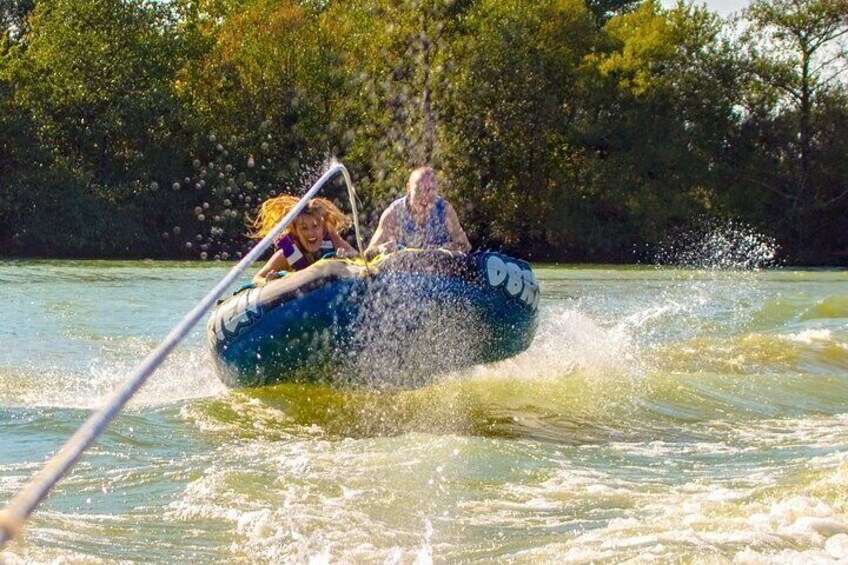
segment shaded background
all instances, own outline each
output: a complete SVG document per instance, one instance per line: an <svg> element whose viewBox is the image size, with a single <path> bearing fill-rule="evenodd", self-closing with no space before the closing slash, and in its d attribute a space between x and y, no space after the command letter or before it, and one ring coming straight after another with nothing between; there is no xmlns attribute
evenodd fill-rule
<svg viewBox="0 0 848 565"><path fill-rule="evenodd" d="M363 222L372 229L383 206L401 193L410 167L428 161L441 171L442 191L454 202L473 243L536 260L633 262L644 260L682 232L707 231L717 222L738 222L776 240L784 263L841 266L848 262L848 102L845 79L846 0L756 0L739 21L724 19L709 7L620 0L276 1L5 0L1 5L3 38L0 50L0 251L5 256L233 258L246 249L245 219L263 199L280 192L300 193L334 156L352 170L364 201Z"/></svg>

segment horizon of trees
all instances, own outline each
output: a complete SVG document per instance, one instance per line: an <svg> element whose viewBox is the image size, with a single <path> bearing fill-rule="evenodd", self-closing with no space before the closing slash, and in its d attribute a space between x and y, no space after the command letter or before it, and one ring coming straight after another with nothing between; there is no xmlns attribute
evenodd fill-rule
<svg viewBox="0 0 848 565"><path fill-rule="evenodd" d="M440 171L442 192L454 203L473 243L534 260L629 262L642 259L680 233L723 221L740 223L778 242L783 261L801 265L848 265L848 0L753 0L740 21L725 20L701 6L683 3L667 10L654 0L127 0L6 0L0 7L0 255L39 257L155 257L231 259L248 248L246 220L262 200L281 192L300 193L333 157L350 168L365 207L360 219L371 230L385 205L401 194L412 166L428 162ZM340 185L330 196L345 201Z"/></svg>

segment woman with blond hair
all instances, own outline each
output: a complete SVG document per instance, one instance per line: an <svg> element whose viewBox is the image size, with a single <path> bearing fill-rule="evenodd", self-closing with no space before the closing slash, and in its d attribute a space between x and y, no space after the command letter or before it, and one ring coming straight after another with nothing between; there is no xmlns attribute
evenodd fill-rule
<svg viewBox="0 0 848 565"><path fill-rule="evenodd" d="M296 271L304 269L318 260L328 253L335 252L337 257L354 257L358 252L339 235L339 231L351 225L349 219L331 202L324 198L313 198L275 242L276 251L264 266L253 278L253 283L259 287L279 277L279 271ZM296 196L282 195L265 201L260 208L257 217L252 223L251 237L260 239L269 233L287 213L291 211L300 200Z"/></svg>

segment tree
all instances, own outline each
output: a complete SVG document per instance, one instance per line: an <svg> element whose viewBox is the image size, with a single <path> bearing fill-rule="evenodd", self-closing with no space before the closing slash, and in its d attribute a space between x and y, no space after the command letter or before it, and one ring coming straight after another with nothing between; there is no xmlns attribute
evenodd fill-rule
<svg viewBox="0 0 848 565"><path fill-rule="evenodd" d="M810 245L809 228L814 210L828 207L848 196L848 187L842 185L842 192L835 196L825 197L820 186L813 184L816 134L813 128L816 113L824 108L823 99L835 90L842 89L838 79L848 70L848 54L844 41L848 34L848 0L754 0L744 14L751 22L745 38L751 52L752 70L766 88L774 89L778 94L776 112L794 116L797 120L797 143L793 158L797 160L797 177L793 191L784 194L791 202L791 210L798 236L798 250L803 253Z"/></svg>
<svg viewBox="0 0 848 565"><path fill-rule="evenodd" d="M438 130L444 108L441 94L452 79L452 68L445 55L453 43L463 32L465 15L477 4L476 0L354 0L332 3L322 18L326 29L341 48L346 97L337 109L340 128L349 142L342 144L346 157L360 173L362 183L378 208L401 191L412 166L436 162L440 151Z"/></svg>
<svg viewBox="0 0 848 565"><path fill-rule="evenodd" d="M147 189L156 177L167 187L184 161L184 118L173 90L173 78L181 57L181 39L169 4L136 0L58 0L38 3L27 19L30 28L19 44L10 48L5 75L13 86L11 104L34 124L39 147L49 155L41 164L48 172L39 184L21 185L15 199L38 208L38 213L27 210L30 244L44 253L41 244L88 253L137 249L158 230L156 222L170 213L171 206L151 206L149 202L170 199ZM59 243L49 229L59 221L69 227L67 240ZM109 216L123 218L116 224Z"/></svg>
<svg viewBox="0 0 848 565"><path fill-rule="evenodd" d="M568 237L562 236L569 231L564 204L576 190L571 126L581 109L577 87L581 64L597 36L595 22L582 0L549 0L533 4L518 0L502 1L483 0L466 14L463 31L440 61L451 77L440 94L442 105L438 155L450 182L448 186L480 243L492 245L501 244L514 249L520 244L524 253L550 254L552 245L560 248Z"/></svg>
<svg viewBox="0 0 848 565"><path fill-rule="evenodd" d="M179 127L171 81L179 59L179 37L174 34L174 22L166 5L150 4L137 0L58 0L38 4L30 19L32 28L27 38L27 47L16 59L14 78L18 86L18 97L44 129L45 141L58 148L68 159L71 166L103 183L113 183L142 177L150 172L144 165L152 160L161 164L159 148Z"/></svg>
<svg viewBox="0 0 848 565"><path fill-rule="evenodd" d="M739 62L727 40L722 38L723 22L713 13L680 2L674 9L663 10L658 2L648 1L629 13L612 18L605 27L602 47L587 58L595 74L588 74L583 96L588 109L576 126L587 157L585 181L602 216L597 219L609 226L603 245L621 250L663 241L674 230L707 214L720 214L722 157L729 132L733 131L737 118L734 108L741 88L737 78Z"/></svg>

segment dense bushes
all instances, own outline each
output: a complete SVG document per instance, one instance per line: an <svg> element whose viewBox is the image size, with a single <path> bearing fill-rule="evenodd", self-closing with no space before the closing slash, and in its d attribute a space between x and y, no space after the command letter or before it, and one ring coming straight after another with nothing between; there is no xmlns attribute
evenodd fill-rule
<svg viewBox="0 0 848 565"><path fill-rule="evenodd" d="M147 256L230 257L245 248L245 216L272 193L301 190L331 156L339 157L353 171L367 207L363 219L373 224L382 206L401 192L410 166L430 161L443 173L443 191L454 201L473 241L539 259L632 262L635 253L706 217L740 219L777 238L789 262L827 264L848 263L848 95L843 82L829 78L844 68L844 60L818 65L829 44L845 27L838 0L815 0L801 5L780 0L755 0L744 33L729 33L731 24L702 8L680 5L668 11L655 2L560 0L356 0L321 2L307 0L216 2L208 0L36 0L4 3L0 63L0 253L9 255L138 257ZM790 39L805 26L827 39L813 49Z"/></svg>

